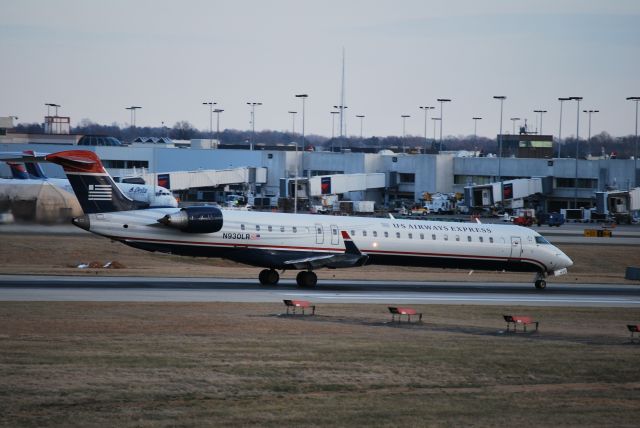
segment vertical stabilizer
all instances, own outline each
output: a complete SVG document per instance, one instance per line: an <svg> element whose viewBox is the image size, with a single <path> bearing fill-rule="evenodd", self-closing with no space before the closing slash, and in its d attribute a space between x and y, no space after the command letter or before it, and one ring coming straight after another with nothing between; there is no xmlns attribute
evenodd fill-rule
<svg viewBox="0 0 640 428"><path fill-rule="evenodd" d="M23 159L26 169L28 173L31 178L40 179L48 179L41 167L39 163L35 162L36 155L34 151L30 150L24 150L23 153Z"/></svg>
<svg viewBox="0 0 640 428"><path fill-rule="evenodd" d="M6 162L7 164L10 168L12 174L12 178L22 180L29 179L29 175L26 169L25 170L25 166L19 163L11 162Z"/></svg>
<svg viewBox="0 0 640 428"><path fill-rule="evenodd" d="M62 166L67 176L77 198L85 214L134 210L148 207L148 204L135 201L124 195L104 168L99 158L94 152L82 150L72 150L55 153L45 156L45 160Z"/></svg>

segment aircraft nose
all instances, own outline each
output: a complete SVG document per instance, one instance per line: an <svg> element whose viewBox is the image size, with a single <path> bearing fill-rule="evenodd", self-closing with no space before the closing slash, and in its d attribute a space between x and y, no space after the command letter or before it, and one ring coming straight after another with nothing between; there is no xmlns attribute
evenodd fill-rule
<svg viewBox="0 0 640 428"><path fill-rule="evenodd" d="M574 264L573 262L566 254L562 253L561 252L561 257L563 266L565 267L569 267L573 265Z"/></svg>

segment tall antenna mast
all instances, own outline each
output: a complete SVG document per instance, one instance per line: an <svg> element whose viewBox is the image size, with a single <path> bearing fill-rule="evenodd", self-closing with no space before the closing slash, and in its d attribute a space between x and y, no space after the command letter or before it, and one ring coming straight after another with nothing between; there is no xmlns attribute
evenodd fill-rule
<svg viewBox="0 0 640 428"><path fill-rule="evenodd" d="M345 100L345 50L343 46L342 53L342 70L341 93L341 98L340 105L342 106L340 109L340 134L341 140L344 136L344 132L346 125L344 118Z"/></svg>

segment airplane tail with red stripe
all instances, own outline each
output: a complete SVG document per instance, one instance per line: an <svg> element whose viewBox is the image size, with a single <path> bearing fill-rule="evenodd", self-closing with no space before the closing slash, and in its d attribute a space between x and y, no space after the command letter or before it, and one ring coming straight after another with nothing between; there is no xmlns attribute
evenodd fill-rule
<svg viewBox="0 0 640 428"><path fill-rule="evenodd" d="M147 208L148 204L135 201L124 195L104 168L99 158L94 152L83 150L70 150L50 154L45 156L45 160L62 166L67 176L77 198L85 214L133 210Z"/></svg>
<svg viewBox="0 0 640 428"><path fill-rule="evenodd" d="M30 178L25 166L19 163L11 162L6 162L7 164L10 168L12 175L13 179L25 180Z"/></svg>
<svg viewBox="0 0 640 428"><path fill-rule="evenodd" d="M41 179L48 179L44 172L39 163L35 161L36 156L34 150L23 150L23 156L24 164L28 173L32 178Z"/></svg>

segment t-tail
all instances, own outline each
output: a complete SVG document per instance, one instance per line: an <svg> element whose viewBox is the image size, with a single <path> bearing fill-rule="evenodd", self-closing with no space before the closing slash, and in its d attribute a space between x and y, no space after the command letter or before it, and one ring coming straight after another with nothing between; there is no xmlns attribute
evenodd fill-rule
<svg viewBox="0 0 640 428"><path fill-rule="evenodd" d="M45 160L62 166L67 176L77 198L85 214L133 210L147 208L148 204L135 201L124 195L104 168L99 158L94 152L82 150L69 150L50 154L45 156Z"/></svg>
<svg viewBox="0 0 640 428"><path fill-rule="evenodd" d="M28 173L31 178L40 179L48 179L44 172L39 163L35 161L36 156L34 150L24 150L23 153L23 159L26 169Z"/></svg>
<svg viewBox="0 0 640 428"><path fill-rule="evenodd" d="M7 162L7 164L10 168L12 175L13 179L17 179L22 180L29 179L29 175L26 169L25 170L25 166L19 163L11 162Z"/></svg>

